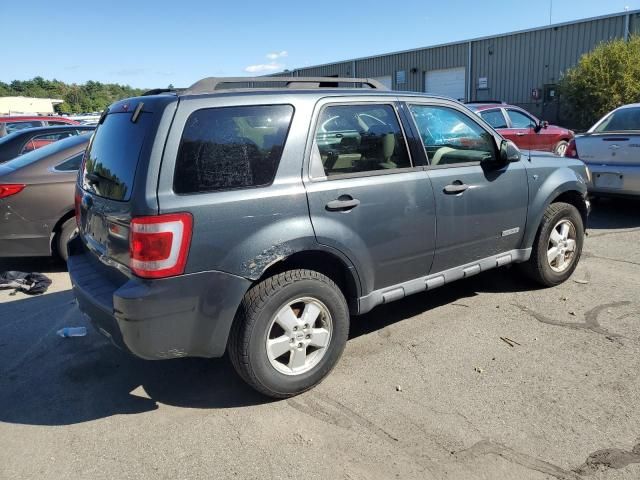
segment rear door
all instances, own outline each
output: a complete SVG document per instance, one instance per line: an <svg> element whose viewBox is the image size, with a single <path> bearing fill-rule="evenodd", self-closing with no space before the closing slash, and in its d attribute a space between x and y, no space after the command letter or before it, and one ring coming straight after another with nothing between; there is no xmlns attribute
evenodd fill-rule
<svg viewBox="0 0 640 480"><path fill-rule="evenodd" d="M142 195L136 195L138 206L143 210L137 214L144 214L144 208L139 206L141 202L148 199L144 189L146 168L139 168L139 163L146 167L149 161L139 162L140 158L148 156L156 119L151 111L142 111L134 117L135 102L130 109L129 103L120 103L115 106L101 121L88 147L83 168L79 177L80 194L80 222L79 229L82 240L93 253L102 259L128 266L129 262L129 224L132 216L134 189L137 177L140 177ZM157 199L152 198L149 207L156 207L150 213L157 213Z"/></svg>
<svg viewBox="0 0 640 480"><path fill-rule="evenodd" d="M463 109L452 103L414 103L408 106L421 138L429 163L427 169L435 196L437 224L436 251L431 273L439 272L518 248L521 244L528 206L528 190L526 170L522 162L511 163L498 167L487 162L498 155L496 137Z"/></svg>
<svg viewBox="0 0 640 480"><path fill-rule="evenodd" d="M316 108L317 119L310 142L309 171L305 181L312 223L318 242L342 252L354 263L361 279L364 294L426 275L432 262L435 237L435 212L431 184L422 166L413 161L407 145L407 136L401 125L396 104L378 97L369 102L339 103L329 100L322 101ZM328 133L326 120L340 116L340 121L334 123L354 125L357 132L356 137L344 137L341 143L329 144L323 140Z"/></svg>

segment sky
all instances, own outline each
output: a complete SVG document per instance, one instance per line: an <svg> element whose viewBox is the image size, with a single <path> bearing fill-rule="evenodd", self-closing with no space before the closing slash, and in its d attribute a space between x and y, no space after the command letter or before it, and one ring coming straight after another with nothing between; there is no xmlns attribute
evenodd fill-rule
<svg viewBox="0 0 640 480"><path fill-rule="evenodd" d="M25 80L38 76L73 83L83 83L89 80L125 84L140 88L185 87L206 76L241 76L258 75L360 57L416 48L548 25L551 17L553 24L640 8L640 0L510 0L411 0L380 2L371 1L325 0L321 2L297 2L240 0L217 3L213 0L109 0L105 1L45 0L10 1L0 0L0 35L4 38L0 67L0 81Z"/></svg>

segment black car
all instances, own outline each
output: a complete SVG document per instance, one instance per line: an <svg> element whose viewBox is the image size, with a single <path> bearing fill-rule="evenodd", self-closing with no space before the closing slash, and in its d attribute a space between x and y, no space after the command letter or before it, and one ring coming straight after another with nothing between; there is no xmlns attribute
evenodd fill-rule
<svg viewBox="0 0 640 480"><path fill-rule="evenodd" d="M52 126L26 129L14 132L4 137L0 138L0 164L1 164L21 155L45 146L56 141L73 136L84 134L91 134L96 127L93 126L68 125L70 126Z"/></svg>

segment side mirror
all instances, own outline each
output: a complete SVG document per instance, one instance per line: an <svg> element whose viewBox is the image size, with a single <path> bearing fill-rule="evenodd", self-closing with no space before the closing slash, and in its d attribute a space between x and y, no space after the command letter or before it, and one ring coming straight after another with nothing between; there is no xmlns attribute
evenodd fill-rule
<svg viewBox="0 0 640 480"><path fill-rule="evenodd" d="M549 122L547 121L541 121L534 127L534 131L537 133L538 133L543 129L547 129L549 126Z"/></svg>
<svg viewBox="0 0 640 480"><path fill-rule="evenodd" d="M508 140L502 140L500 147L500 159L501 163L505 165L512 162L518 162L521 158L521 154L520 150L512 141Z"/></svg>

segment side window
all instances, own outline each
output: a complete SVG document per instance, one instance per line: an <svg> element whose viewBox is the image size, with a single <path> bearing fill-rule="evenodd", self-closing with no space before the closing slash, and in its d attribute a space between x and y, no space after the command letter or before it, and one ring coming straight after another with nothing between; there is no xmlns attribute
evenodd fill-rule
<svg viewBox="0 0 640 480"><path fill-rule="evenodd" d="M53 120L55 121L48 120L47 123L48 125L55 126L69 125L70 122L59 121Z"/></svg>
<svg viewBox="0 0 640 480"><path fill-rule="evenodd" d="M394 108L390 105L366 105L353 105L327 106L320 115L315 137L316 154L319 153L326 176L383 170L389 170L412 167L405 139Z"/></svg>
<svg viewBox="0 0 640 480"><path fill-rule="evenodd" d="M508 127L506 120L501 110L493 110L491 111L486 111L480 112L481 117L495 129L504 129Z"/></svg>
<svg viewBox="0 0 640 480"><path fill-rule="evenodd" d="M415 121L431 166L484 161L496 155L496 147L493 135L487 131L469 117L461 112L452 108L439 106L410 105L410 110Z"/></svg>
<svg viewBox="0 0 640 480"><path fill-rule="evenodd" d="M64 161L56 166L55 170L64 172L75 171L79 170L84 155L84 151Z"/></svg>
<svg viewBox="0 0 640 480"><path fill-rule="evenodd" d="M23 148L21 154L27 153L28 151L35 150L55 142L62 139L70 137L76 135L72 132L59 132L61 133L47 134L39 135L32 138Z"/></svg>
<svg viewBox="0 0 640 480"><path fill-rule="evenodd" d="M512 128L535 128L535 122L528 116L516 110L508 109L507 111L512 123Z"/></svg>
<svg viewBox="0 0 640 480"><path fill-rule="evenodd" d="M289 105L272 105L270 106L248 106L213 108L196 111L187 120L179 148L174 175L174 192L182 194L264 186L271 184L275 177L293 115L293 107Z"/></svg>

